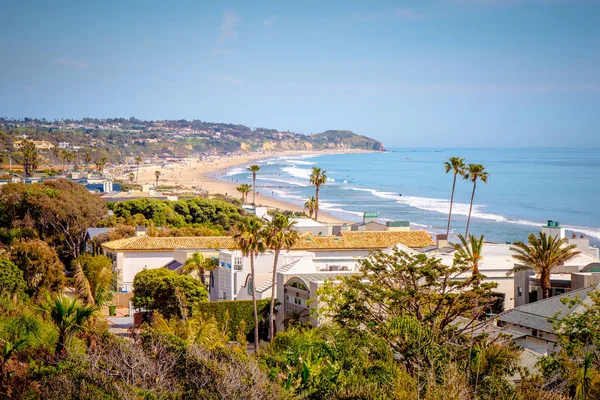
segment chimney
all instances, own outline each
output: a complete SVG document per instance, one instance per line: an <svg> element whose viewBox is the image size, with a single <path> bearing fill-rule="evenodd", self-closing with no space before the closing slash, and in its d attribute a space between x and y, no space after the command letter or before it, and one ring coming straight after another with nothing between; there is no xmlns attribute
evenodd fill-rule
<svg viewBox="0 0 600 400"><path fill-rule="evenodd" d="M135 229L135 236L146 236L146 227L141 225L137 225Z"/></svg>
<svg viewBox="0 0 600 400"><path fill-rule="evenodd" d="M445 234L437 234L436 237L436 244L438 248L441 248L448 247L448 236Z"/></svg>

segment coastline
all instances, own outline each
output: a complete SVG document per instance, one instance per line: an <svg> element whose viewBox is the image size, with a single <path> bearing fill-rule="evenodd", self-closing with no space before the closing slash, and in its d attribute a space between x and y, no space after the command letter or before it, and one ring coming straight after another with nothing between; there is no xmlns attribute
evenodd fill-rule
<svg viewBox="0 0 600 400"><path fill-rule="evenodd" d="M232 168L246 166L252 162L274 157L306 155L316 154L321 155L361 153L372 152L367 150L344 149L338 150L313 151L309 150L294 150L279 152L259 152L240 154L229 156L218 156L208 157L204 160L189 158L180 163L169 165L165 168L155 165L140 165L138 184L152 184L156 183L155 171L161 171L162 175L159 179L159 186L179 186L189 188L195 188L206 191L210 194L221 194L230 196L235 198L239 196L236 183L221 179L227 171ZM300 212L306 211L301 206L258 193L256 197L256 204L260 206L266 206L270 208ZM352 223L350 221L335 217L325 212L319 212L319 221L327 223ZM120 166L115 169L115 177L126 181L128 173L123 171L133 166Z"/></svg>

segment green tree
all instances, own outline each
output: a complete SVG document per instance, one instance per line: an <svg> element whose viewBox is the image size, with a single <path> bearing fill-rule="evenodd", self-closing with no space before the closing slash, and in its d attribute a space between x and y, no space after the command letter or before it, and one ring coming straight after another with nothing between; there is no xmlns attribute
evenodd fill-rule
<svg viewBox="0 0 600 400"><path fill-rule="evenodd" d="M253 206L257 203L255 202L256 194L256 175L259 170L260 170L260 166L253 164L254 165L250 165L247 169L248 171L252 172L252 180L253 200L252 204Z"/></svg>
<svg viewBox="0 0 600 400"><path fill-rule="evenodd" d="M44 301L35 307L36 311L42 316L54 324L58 332L58 337L55 349L55 355L61 356L68 340L73 334L85 330L87 321L95 314L96 308L82 304L80 300L76 298L71 298L63 294L56 294L52 296L46 292Z"/></svg>
<svg viewBox="0 0 600 400"><path fill-rule="evenodd" d="M327 178L326 173L328 172L317 167L313 167L312 172L310 178L310 183L315 185L315 197L314 208L315 220L318 220L319 202L319 194L320 186L326 183Z"/></svg>
<svg viewBox="0 0 600 400"><path fill-rule="evenodd" d="M134 295L132 299L133 306L137 308L144 308L151 311L157 311L167 318L174 316L181 318L186 318L189 314L194 304L198 302L202 302L207 300L208 296L205 286L198 280L186 275L181 275L177 273L163 268L146 270L140 272L135 276L133 284L134 288Z"/></svg>
<svg viewBox="0 0 600 400"><path fill-rule="evenodd" d="M37 170L39 163L37 150L35 144L31 141L24 140L22 143L23 162L24 166L24 172L26 177L30 177Z"/></svg>
<svg viewBox="0 0 600 400"><path fill-rule="evenodd" d="M514 253L513 257L523 265L515 265L513 269L506 274L508 275L523 271L532 270L539 274L541 284L543 299L550 298L550 274L554 269L575 257L579 252L573 244L568 245L566 238L560 238L540 232L538 238L533 234L528 235L528 244L521 242L515 242L511 248Z"/></svg>
<svg viewBox="0 0 600 400"><path fill-rule="evenodd" d="M16 303L19 300L23 300L25 297L26 283L23 277L23 272L16 265L6 258L2 257L0 259L0 298L6 299Z"/></svg>
<svg viewBox="0 0 600 400"><path fill-rule="evenodd" d="M135 174L131 173L129 173L128 177L130 182L133 183L133 182L135 178Z"/></svg>
<svg viewBox="0 0 600 400"><path fill-rule="evenodd" d="M67 169L70 169L70 165L73 160L74 160L75 156L76 155L72 152L67 150L64 150L63 153L63 158L67 163Z"/></svg>
<svg viewBox="0 0 600 400"><path fill-rule="evenodd" d="M139 173L140 165L142 162L142 157L138 156L139 157L135 157L135 163L137 167L136 172L136 184L138 184Z"/></svg>
<svg viewBox="0 0 600 400"><path fill-rule="evenodd" d="M470 204L468 219L466 229L465 237L468 237L469 233L469 229L470 221L472 210L474 197L477 184L477 181L480 180L484 183L488 183L489 174L482 165L478 164L469 164L464 171L464 180L470 180L473 184L473 188L471 197Z"/></svg>
<svg viewBox="0 0 600 400"><path fill-rule="evenodd" d="M267 247L274 250L274 259L272 271L272 275L271 296L269 314L269 338L272 340L274 336L274 314L275 298L276 276L277 266L281 250L285 248L289 250L299 239L299 235L298 231L294 230L295 221L286 215L278 213L273 216L271 221L266 224L265 229L265 243Z"/></svg>
<svg viewBox="0 0 600 400"><path fill-rule="evenodd" d="M304 206L309 212L309 217L312 219L315 209L317 202L315 197L314 196L310 196L306 202L305 201Z"/></svg>
<svg viewBox="0 0 600 400"><path fill-rule="evenodd" d="M261 222L255 219L249 219L239 227L239 232L235 234L233 238L236 244L236 248L240 249L243 255L250 257L251 275L252 295L254 318L254 327L255 351L259 351L259 322L256 298L255 261L255 257L266 250L266 246L264 238L264 228Z"/></svg>
<svg viewBox="0 0 600 400"><path fill-rule="evenodd" d="M218 260L210 258L211 259L205 259L201 253L196 252L191 255L186 261L179 271L182 274L189 275L193 273L196 273L203 284L206 284L205 271L209 271L213 269L217 266Z"/></svg>
<svg viewBox="0 0 600 400"><path fill-rule="evenodd" d="M102 157L98 159L95 159L95 165L100 174L104 174L103 173L104 168L107 163L107 161L106 157Z"/></svg>
<svg viewBox="0 0 600 400"><path fill-rule="evenodd" d="M92 156L91 156L90 152L86 151L84 155L84 160L86 171L89 170L89 164L90 164L92 160Z"/></svg>
<svg viewBox="0 0 600 400"><path fill-rule="evenodd" d="M445 168L445 172L448 173L452 171L453 175L453 182L451 196L450 208L448 216L448 220L447 231L446 235L448 236L449 234L451 222L451 216L452 212L456 181L458 176L464 176L465 172L465 167L464 158L456 157L451 157L444 164Z"/></svg>
<svg viewBox="0 0 600 400"><path fill-rule="evenodd" d="M64 267L59 258L55 250L50 247L44 242L40 240L31 240L16 243L12 246L10 254L10 260L22 271L27 287L25 291L28 296L37 299L46 291L55 292L62 290L64 283Z"/></svg>
<svg viewBox="0 0 600 400"><path fill-rule="evenodd" d="M112 269L112 260L105 256L99 255L93 256L87 253L79 256L72 263L74 287L78 296L85 304L95 306L100 309L108 304L112 299L117 288L117 281L116 276Z"/></svg>
<svg viewBox="0 0 600 400"><path fill-rule="evenodd" d="M460 233L458 237L461 243L459 244L452 244L460 261L465 263L472 269L472 275L480 274L479 268L482 258L482 253L484 241L484 236L482 235L478 238L471 234L468 242Z"/></svg>
<svg viewBox="0 0 600 400"><path fill-rule="evenodd" d="M242 184L237 187L236 188L237 191L241 193L241 198L242 204L245 202L247 202L247 196L251 189L251 186L247 184Z"/></svg>

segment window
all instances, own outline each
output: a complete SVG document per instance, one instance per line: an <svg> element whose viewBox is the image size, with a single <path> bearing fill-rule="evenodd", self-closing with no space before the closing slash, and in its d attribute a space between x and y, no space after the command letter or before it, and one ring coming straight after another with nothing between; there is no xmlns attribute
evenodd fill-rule
<svg viewBox="0 0 600 400"><path fill-rule="evenodd" d="M248 295L252 295L253 289L253 282L251 278L248 279L247 287L247 291Z"/></svg>
<svg viewBox="0 0 600 400"><path fill-rule="evenodd" d="M519 297L523 296L522 295L522 288L520 287L517 288L518 296Z"/></svg>

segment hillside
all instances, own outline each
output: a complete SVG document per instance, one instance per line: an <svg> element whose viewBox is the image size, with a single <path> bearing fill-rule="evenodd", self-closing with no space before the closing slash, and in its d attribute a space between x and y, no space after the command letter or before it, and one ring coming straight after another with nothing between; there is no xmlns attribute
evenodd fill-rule
<svg viewBox="0 0 600 400"><path fill-rule="evenodd" d="M35 140L39 149L48 151L54 147L58 147L78 153L89 152L94 157L107 157L110 162L120 162L129 157L153 155L174 156L188 156L194 154L208 154L244 151L311 150L340 149L384 150L383 144L377 140L356 134L350 131L333 130L311 135L258 127L252 128L243 125L207 122L198 120L183 120L147 121L119 118L99 119L85 118L81 120L61 120L49 121L42 119L29 119L17 120L0 118L0 150L13 152L15 159L19 158L19 139Z"/></svg>

